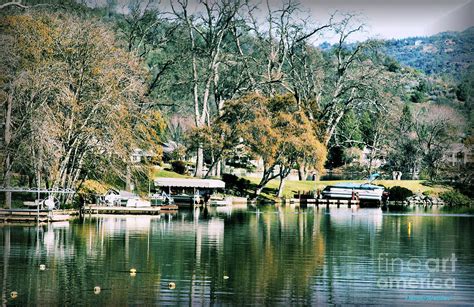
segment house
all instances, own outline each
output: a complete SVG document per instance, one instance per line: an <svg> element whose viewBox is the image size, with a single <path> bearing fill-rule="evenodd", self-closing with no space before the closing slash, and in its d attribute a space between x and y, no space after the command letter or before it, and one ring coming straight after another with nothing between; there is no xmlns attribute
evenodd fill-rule
<svg viewBox="0 0 474 307"><path fill-rule="evenodd" d="M186 155L186 149L184 145L180 143L170 140L171 141L161 143L163 152L163 157L164 161L179 160L184 160Z"/></svg>
<svg viewBox="0 0 474 307"><path fill-rule="evenodd" d="M132 163L148 162L152 160L153 158L157 156L157 154L150 151L142 150L144 149L135 148L132 153L131 155L131 159Z"/></svg>
<svg viewBox="0 0 474 307"><path fill-rule="evenodd" d="M467 146L462 143L454 143L448 148L444 154L444 159L448 165L453 166L463 166L474 163L474 146Z"/></svg>
<svg viewBox="0 0 474 307"><path fill-rule="evenodd" d="M378 168L386 164L387 163L385 155L383 151L377 150L376 151L378 152L374 153L373 152L374 149L368 148L370 147L365 146L362 151L359 162L361 166L367 166L371 165L373 167Z"/></svg>

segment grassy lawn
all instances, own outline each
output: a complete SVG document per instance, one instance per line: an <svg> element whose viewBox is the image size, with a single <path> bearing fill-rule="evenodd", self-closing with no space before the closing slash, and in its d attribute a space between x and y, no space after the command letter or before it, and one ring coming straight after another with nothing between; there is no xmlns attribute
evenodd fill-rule
<svg viewBox="0 0 474 307"><path fill-rule="evenodd" d="M426 191L431 191L432 194L437 195L442 192L449 190L450 188L440 185L433 185L427 181L419 180L403 180L399 181L391 180L377 180L373 183L377 185L382 185L388 188L395 186L399 186L407 188L416 193L422 193ZM299 191L302 192L314 191L318 189L322 190L325 186L343 182L348 182L343 180L339 181L291 181L287 180L284 189L284 197L291 197ZM272 180L262 192L262 198L274 199L279 185L279 180ZM186 178L193 178L192 176L182 175L169 170L159 169L155 169L154 173L154 177ZM247 190L249 195L252 194L253 190L258 183L260 179L253 177L244 177L247 179L253 184ZM367 182L363 180L353 180L349 182L360 183Z"/></svg>
<svg viewBox="0 0 474 307"><path fill-rule="evenodd" d="M391 180L377 180L372 183L378 185L382 185L388 188L395 186L399 186L407 188L411 190L415 193L422 193L426 191L430 191L434 194L438 194L445 191L450 190L447 187L439 185L431 185L429 182L421 180L403 180L399 181ZM287 181L285 182L284 193L284 197L293 197L293 195L299 191L313 191L318 189L322 189L328 185L344 182L348 182L348 180L332 181ZM274 198L271 194L275 194L278 188L279 180L273 180L267 185L267 189L264 189L265 197L270 198ZM260 178L249 177L245 178L258 185ZM364 180L352 180L349 182L360 183L364 183Z"/></svg>
<svg viewBox="0 0 474 307"><path fill-rule="evenodd" d="M155 169L153 173L153 176L156 177L160 177L179 178L192 178L191 176L183 175L179 174L175 172L163 169Z"/></svg>

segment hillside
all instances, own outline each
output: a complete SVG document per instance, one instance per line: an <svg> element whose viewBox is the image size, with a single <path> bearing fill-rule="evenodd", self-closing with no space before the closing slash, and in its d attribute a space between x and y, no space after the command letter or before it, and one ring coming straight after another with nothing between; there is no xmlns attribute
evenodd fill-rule
<svg viewBox="0 0 474 307"><path fill-rule="evenodd" d="M459 79L462 73L472 62L472 57L474 46L474 26L462 32L444 32L433 36L425 37L416 37L394 40L389 40L385 42L385 52L403 64L417 69L427 74L438 74L449 75Z"/></svg>

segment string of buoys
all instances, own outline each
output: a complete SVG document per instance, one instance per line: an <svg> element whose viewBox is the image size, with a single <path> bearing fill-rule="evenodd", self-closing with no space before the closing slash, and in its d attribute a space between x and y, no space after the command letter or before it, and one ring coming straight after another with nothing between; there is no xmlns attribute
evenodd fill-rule
<svg viewBox="0 0 474 307"><path fill-rule="evenodd" d="M94 294L98 295L99 294L101 293L101 287L99 286L95 286L93 289ZM132 268L128 271L130 272L130 276L134 277L137 273L137 270L134 268ZM169 282L168 287L171 290L176 288L176 284L173 282ZM12 291L10 294L11 298L13 299L17 298L18 294L16 291ZM39 270L42 271L46 270L46 265L44 264L40 264L39 266ZM230 277L226 275L224 275L223 278L225 280L229 279Z"/></svg>

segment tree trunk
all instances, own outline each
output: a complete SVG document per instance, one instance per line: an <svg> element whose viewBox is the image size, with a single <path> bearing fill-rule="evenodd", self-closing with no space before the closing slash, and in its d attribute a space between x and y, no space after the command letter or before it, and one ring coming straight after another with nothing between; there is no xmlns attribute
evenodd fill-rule
<svg viewBox="0 0 474 307"><path fill-rule="evenodd" d="M125 186L126 191L127 191L131 192L131 166L129 162L128 161L126 168L126 188Z"/></svg>
<svg viewBox="0 0 474 307"><path fill-rule="evenodd" d="M203 159L204 157L203 146L200 142L196 155L196 161L194 177L202 177L203 175Z"/></svg>
<svg viewBox="0 0 474 307"><path fill-rule="evenodd" d="M6 106L5 125L4 139L5 145L4 143L5 153L5 163L4 186L9 188L11 183L11 162L10 151L11 135L12 137L11 130L11 119L12 107L13 93L8 95ZM10 209L11 207L11 192L5 192L5 208Z"/></svg>
<svg viewBox="0 0 474 307"><path fill-rule="evenodd" d="M300 163L298 169L298 173L299 181L305 181L307 177L307 174L304 163Z"/></svg>
<svg viewBox="0 0 474 307"><path fill-rule="evenodd" d="M286 177L280 177L280 181L278 190L277 197L280 198L283 196L283 192L286 179Z"/></svg>
<svg viewBox="0 0 474 307"><path fill-rule="evenodd" d="M312 181L319 181L320 177L320 175L318 171L314 171L314 175L313 176Z"/></svg>
<svg viewBox="0 0 474 307"><path fill-rule="evenodd" d="M264 185L261 185L259 184L256 189L255 192L254 198L257 198L261 193L263 191Z"/></svg>
<svg viewBox="0 0 474 307"><path fill-rule="evenodd" d="M217 161L216 170L216 175L217 177L221 177L222 171L222 160L219 159L218 163Z"/></svg>
<svg viewBox="0 0 474 307"><path fill-rule="evenodd" d="M264 171L262 178L260 182L257 186L254 194L254 198L257 198L261 193L266 185L272 178L270 178L273 172L273 168L271 168L269 169Z"/></svg>

